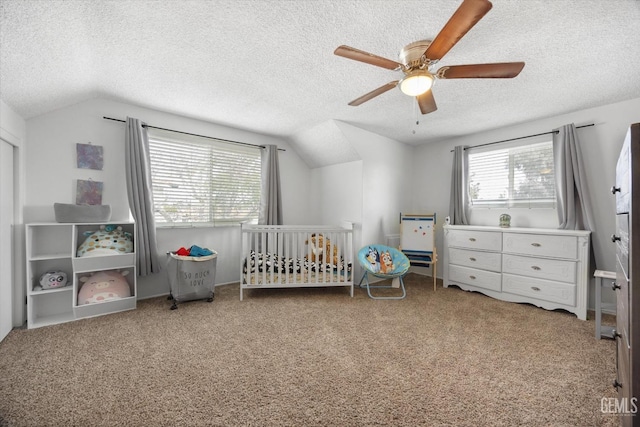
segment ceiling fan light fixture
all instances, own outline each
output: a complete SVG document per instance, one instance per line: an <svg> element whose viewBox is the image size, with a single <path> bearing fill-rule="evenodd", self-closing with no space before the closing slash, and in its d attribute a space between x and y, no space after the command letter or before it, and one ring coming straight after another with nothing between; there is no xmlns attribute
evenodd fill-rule
<svg viewBox="0 0 640 427"><path fill-rule="evenodd" d="M430 90L434 82L434 78L432 74L425 70L416 70L409 73L401 80L399 85L402 92L410 96L418 96Z"/></svg>

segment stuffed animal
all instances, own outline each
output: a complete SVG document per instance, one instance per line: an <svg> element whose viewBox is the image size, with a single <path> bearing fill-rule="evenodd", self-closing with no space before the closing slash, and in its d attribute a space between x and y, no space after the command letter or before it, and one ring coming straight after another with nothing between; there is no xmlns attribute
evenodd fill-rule
<svg viewBox="0 0 640 427"><path fill-rule="evenodd" d="M387 274L388 274L392 273L395 267L394 266L392 257L391 253L387 250L387 251L381 253L380 256L380 273Z"/></svg>
<svg viewBox="0 0 640 427"><path fill-rule="evenodd" d="M78 305L90 304L114 300L131 296L131 292L130 287L124 276L130 272L126 271L119 272L113 269L108 271L98 271L87 277L86 276L79 279L83 284L78 293Z"/></svg>
<svg viewBox="0 0 640 427"><path fill-rule="evenodd" d="M313 233L310 238L310 241L305 241L305 244L309 244L311 248L311 262L331 262L335 265L338 265L338 249L336 245L332 245L329 239L324 237L322 234L317 234ZM326 258L323 256L326 254L332 254ZM330 260L326 261L328 257Z"/></svg>
<svg viewBox="0 0 640 427"><path fill-rule="evenodd" d="M375 247L369 247L368 252L366 256L366 260L369 262L370 270L370 271L374 273L378 273L380 270L380 257L379 253Z"/></svg>
<svg viewBox="0 0 640 427"><path fill-rule="evenodd" d="M107 225L102 225L99 230L94 232L90 231L84 233L87 237L83 243L78 247L77 255L79 257L97 256L130 253L134 251L133 240L131 233L124 231L121 226Z"/></svg>
<svg viewBox="0 0 640 427"><path fill-rule="evenodd" d="M67 275L65 272L56 270L57 271L49 271L44 273L40 278L39 283L42 289L54 289L63 287L68 284L67 279Z"/></svg>

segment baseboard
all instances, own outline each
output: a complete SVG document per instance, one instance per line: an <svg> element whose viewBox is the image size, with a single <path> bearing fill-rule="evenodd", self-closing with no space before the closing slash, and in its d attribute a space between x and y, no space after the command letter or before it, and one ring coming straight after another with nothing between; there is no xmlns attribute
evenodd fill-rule
<svg viewBox="0 0 640 427"><path fill-rule="evenodd" d="M139 297L135 300L140 301L154 298L163 297L167 297L169 296L169 292L164 292L166 293L162 293L150 295L142 297ZM230 282L220 283L214 285L214 288L220 286L229 285L238 283L238 281L234 281Z"/></svg>

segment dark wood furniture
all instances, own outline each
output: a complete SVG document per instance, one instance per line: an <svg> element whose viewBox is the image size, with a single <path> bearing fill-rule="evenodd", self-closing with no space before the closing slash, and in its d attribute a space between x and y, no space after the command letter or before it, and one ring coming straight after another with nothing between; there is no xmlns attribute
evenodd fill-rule
<svg viewBox="0 0 640 427"><path fill-rule="evenodd" d="M616 246L617 267L616 272L616 280L613 286L616 291L617 309L615 337L617 349L616 355L617 377L614 383L618 393L620 419L623 426L640 426L640 415L636 413L640 403L637 399L640 394L640 122L629 127L616 167L616 185L611 189L616 198L616 233L611 237Z"/></svg>

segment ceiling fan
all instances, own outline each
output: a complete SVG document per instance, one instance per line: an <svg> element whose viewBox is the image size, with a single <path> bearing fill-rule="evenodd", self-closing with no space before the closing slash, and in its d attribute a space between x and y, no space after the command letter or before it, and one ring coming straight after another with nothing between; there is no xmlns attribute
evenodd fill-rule
<svg viewBox="0 0 640 427"><path fill-rule="evenodd" d="M404 77L390 82L350 102L350 106L357 106L399 85L403 93L416 97L422 114L427 114L437 110L435 100L431 90L435 79L482 78L512 78L517 76L524 67L524 62L495 63L443 66L433 73L430 69L492 8L492 3L487 0L464 0L460 6L433 40L421 40L409 44L402 49L399 56L400 62L395 61L344 45L339 46L334 52L335 55L396 71L400 70L404 73Z"/></svg>

